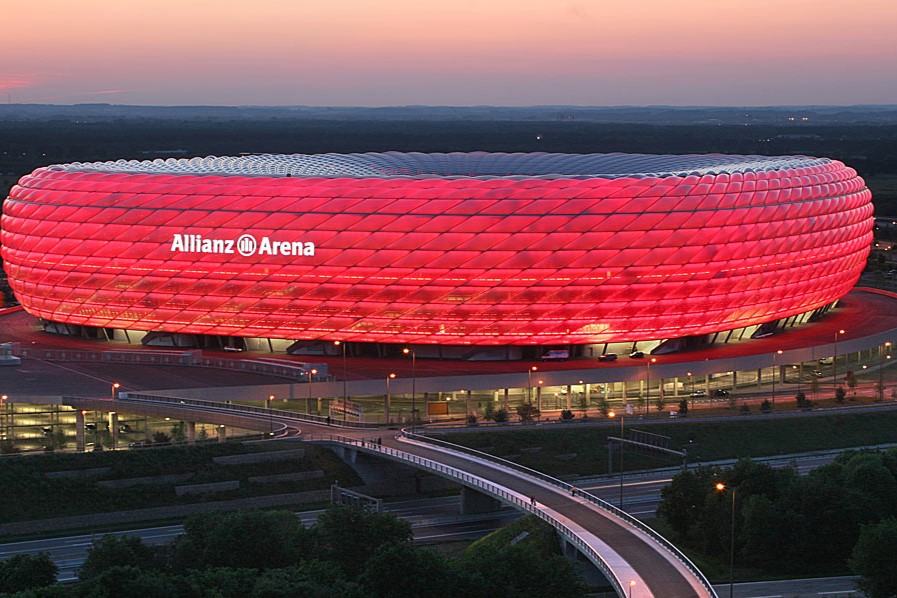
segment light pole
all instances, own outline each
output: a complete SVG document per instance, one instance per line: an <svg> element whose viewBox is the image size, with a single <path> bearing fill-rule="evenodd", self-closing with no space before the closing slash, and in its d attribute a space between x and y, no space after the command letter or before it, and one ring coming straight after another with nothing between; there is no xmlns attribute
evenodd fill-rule
<svg viewBox="0 0 897 598"><path fill-rule="evenodd" d="M635 580L630 580L628 584L628 598L632 598L632 588L637 585Z"/></svg>
<svg viewBox="0 0 897 598"><path fill-rule="evenodd" d="M687 372L687 376L691 389L691 407L693 411L695 407L695 399L694 392L695 394L694 385L694 381L693 372Z"/></svg>
<svg viewBox="0 0 897 598"><path fill-rule="evenodd" d="M310 415L310 407L312 396L312 382L313 376L319 372L315 369L312 369L307 372L308 374L308 394L306 404L306 413Z"/></svg>
<svg viewBox="0 0 897 598"><path fill-rule="evenodd" d="M883 371L884 355L887 351L888 354L886 358L891 359L890 348L892 343L889 341L885 342L883 347L880 351L879 378L878 393L879 391L879 400L882 401L884 400Z"/></svg>
<svg viewBox="0 0 897 598"><path fill-rule="evenodd" d="M837 387L837 369L838 347L838 343L839 337L845 333L845 329L840 329L835 332L834 339L834 346L833 369L833 391L836 391Z"/></svg>
<svg viewBox="0 0 897 598"><path fill-rule="evenodd" d="M646 385L644 414L647 415L648 411L648 406L650 403L650 368L652 364L657 362L657 359L652 357L647 362Z"/></svg>
<svg viewBox="0 0 897 598"><path fill-rule="evenodd" d="M407 355L410 354L412 361L412 406L411 413L412 419L411 426L413 435L415 433L416 411L416 354L412 349L405 347L402 352Z"/></svg>
<svg viewBox="0 0 897 598"><path fill-rule="evenodd" d="M777 350L773 355L773 368L772 393L772 407L774 411L775 406L776 390L776 383L779 373L777 363L777 356L782 354L784 352L781 350Z"/></svg>
<svg viewBox="0 0 897 598"><path fill-rule="evenodd" d="M538 366L531 366L527 372L528 376L527 397L527 401L531 406L532 402L532 373L538 370Z"/></svg>
<svg viewBox="0 0 897 598"><path fill-rule="evenodd" d="M798 395L802 392L801 381L801 374L802 368L797 365L792 365L792 369L797 371Z"/></svg>
<svg viewBox="0 0 897 598"><path fill-rule="evenodd" d="M338 340L334 341L334 345L342 347L343 376L343 399L342 403L343 411L343 420L345 425L347 418L347 372L346 349L346 343Z"/></svg>
<svg viewBox="0 0 897 598"><path fill-rule="evenodd" d="M384 413L385 421L387 425L390 423L390 398L390 381L396 377L396 373L390 373L386 378L386 392L384 406Z"/></svg>
<svg viewBox="0 0 897 598"><path fill-rule="evenodd" d="M622 511L624 503L623 493L624 487L624 476L623 472L624 462L623 456L624 452L624 414L621 410L620 415L620 450L619 471L620 475L619 488L619 507ZM607 416L612 419L617 415L614 411L610 411Z"/></svg>
<svg viewBox="0 0 897 598"><path fill-rule="evenodd" d="M7 440L8 434L7 428L6 411L6 403L9 397L4 393L0 398L0 432L2 432L2 440Z"/></svg>
<svg viewBox="0 0 897 598"><path fill-rule="evenodd" d="M116 393L117 389L121 386L119 382L115 382L111 384L111 396L112 400L116 400Z"/></svg>
<svg viewBox="0 0 897 598"><path fill-rule="evenodd" d="M275 395L269 395L268 400L266 407L269 413L269 436L273 436L273 413L272 406L275 399Z"/></svg>
<svg viewBox="0 0 897 598"><path fill-rule="evenodd" d="M730 540L730 564L729 597L733 598L734 588L734 553L735 539L735 512L736 488L730 488L731 496L731 517ZM722 492L726 490L726 485L720 482L715 485L717 491Z"/></svg>

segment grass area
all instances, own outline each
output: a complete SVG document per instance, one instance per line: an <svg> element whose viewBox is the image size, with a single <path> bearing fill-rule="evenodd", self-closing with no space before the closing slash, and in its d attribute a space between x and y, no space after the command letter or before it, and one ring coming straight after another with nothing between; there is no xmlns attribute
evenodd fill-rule
<svg viewBox="0 0 897 598"><path fill-rule="evenodd" d="M349 485L361 483L355 472L332 452L314 445L293 443L216 443L202 446L180 446L124 451L77 454L54 454L4 457L0 462L0 486L5 490L0 495L0 522L16 521L134 509L325 489L336 478ZM219 456L294 449L305 449L304 457L253 464L225 466L214 463L213 458ZM120 489L110 489L99 486L98 481L181 473L196 474L186 482L134 486ZM240 488L234 491L177 497L174 492L174 485L216 482L226 480L240 480ZM291 482L255 484L248 481L249 477L312 470L323 470L323 478ZM104 468L112 468L109 472L97 477L50 479L44 475L49 472Z"/></svg>
<svg viewBox="0 0 897 598"><path fill-rule="evenodd" d="M897 442L897 411L878 411L867 413L846 413L783 418L766 417L738 418L723 422L701 422L685 420L644 425L635 420L626 422L627 439L635 429L668 436L671 448L679 450L687 447L690 463L732 458L747 458ZM597 475L608 472L607 437L620 435L618 426L585 426L581 429L529 430L490 431L483 433L459 433L440 435L442 439L506 458L531 468L560 477ZM625 460L626 470L632 470L680 464L680 460L667 457L641 455L627 449Z"/></svg>

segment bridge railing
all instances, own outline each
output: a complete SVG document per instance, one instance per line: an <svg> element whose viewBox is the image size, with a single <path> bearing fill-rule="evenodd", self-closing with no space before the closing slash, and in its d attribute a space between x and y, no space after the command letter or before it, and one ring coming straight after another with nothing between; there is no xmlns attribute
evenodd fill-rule
<svg viewBox="0 0 897 598"><path fill-rule="evenodd" d="M215 401L170 397L129 392L121 392L116 399L124 402L135 401L163 403L177 405L183 407L193 406L203 408L208 408L260 415L308 422L336 427L361 428L376 428L378 424L352 421L291 411L273 409Z"/></svg>
<svg viewBox="0 0 897 598"><path fill-rule="evenodd" d="M711 584L697 566L683 553L674 545L652 528L640 520L612 504L597 497L592 494L569 483L505 459L477 450L419 434L415 434L402 430L402 434L405 438L447 449L455 452L469 455L520 472L568 492L574 491L580 497L599 508L615 516L644 533L664 548L690 571L712 597L716 595Z"/></svg>
<svg viewBox="0 0 897 598"><path fill-rule="evenodd" d="M422 467L439 473L448 478L453 479L469 487L475 488L521 510L534 515L546 522L562 533L566 540L578 549L602 571L620 596L626 596L624 585L601 555L571 528L563 522L542 510L539 505L499 485L436 461L384 446L371 440L365 440L336 435L304 435L303 440L314 441L336 442L354 446L389 456L396 460L413 463Z"/></svg>

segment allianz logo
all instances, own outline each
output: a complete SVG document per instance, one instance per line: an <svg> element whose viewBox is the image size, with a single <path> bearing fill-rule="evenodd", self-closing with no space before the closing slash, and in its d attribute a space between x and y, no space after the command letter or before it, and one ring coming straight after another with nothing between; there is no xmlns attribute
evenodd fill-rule
<svg viewBox="0 0 897 598"><path fill-rule="evenodd" d="M198 234L174 234L170 248L171 252L210 254L238 254L245 257L257 255L308 256L315 256L315 244L311 242L293 241L275 241L266 236L258 240L251 234L246 233L235 239L216 239L204 238Z"/></svg>

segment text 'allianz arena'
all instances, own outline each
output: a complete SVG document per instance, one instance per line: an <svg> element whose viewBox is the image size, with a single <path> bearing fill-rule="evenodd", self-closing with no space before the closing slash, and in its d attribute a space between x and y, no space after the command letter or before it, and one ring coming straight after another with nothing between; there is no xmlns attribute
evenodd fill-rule
<svg viewBox="0 0 897 598"><path fill-rule="evenodd" d="M744 327L801 314L836 301L854 286L866 261L872 237L871 194L853 169L825 158L716 155L424 154L379 154L262 156L69 164L42 168L22 178L3 205L1 254L15 295L29 313L50 321L117 329L305 340L493 345L592 343L676 338Z"/></svg>

